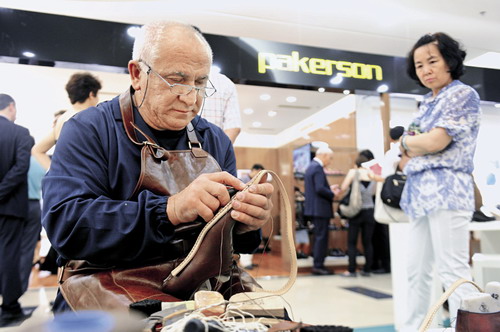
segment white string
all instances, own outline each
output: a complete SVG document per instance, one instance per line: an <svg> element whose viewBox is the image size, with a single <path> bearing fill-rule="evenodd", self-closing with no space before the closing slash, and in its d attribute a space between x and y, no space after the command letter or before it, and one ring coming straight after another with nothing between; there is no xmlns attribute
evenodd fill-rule
<svg viewBox="0 0 500 332"><path fill-rule="evenodd" d="M244 330L250 330L259 332L262 331L268 331L268 327L261 322L261 319L257 319L249 313L238 310L231 310L226 312L220 316L206 316L201 313L204 310L212 306L220 305L222 303L218 303L213 305L198 309L186 315L177 321L162 328L161 332L183 332L187 323L193 319L196 319L204 325L206 331L208 331L210 324L224 331L233 332ZM247 317L251 317L251 320L247 321Z"/></svg>

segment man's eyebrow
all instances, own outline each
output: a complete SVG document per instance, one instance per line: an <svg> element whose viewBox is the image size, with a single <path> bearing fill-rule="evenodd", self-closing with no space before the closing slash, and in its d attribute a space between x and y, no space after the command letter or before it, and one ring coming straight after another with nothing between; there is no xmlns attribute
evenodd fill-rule
<svg viewBox="0 0 500 332"><path fill-rule="evenodd" d="M174 76L178 76L183 78L184 79L189 78L190 76L183 72L172 72L165 75L164 75L165 77ZM208 80L209 76L207 75L203 75L203 76L196 78L196 80Z"/></svg>
<svg viewBox="0 0 500 332"><path fill-rule="evenodd" d="M185 78L189 75L187 75L183 72L172 72L165 74L166 77L171 76L179 76L183 78Z"/></svg>

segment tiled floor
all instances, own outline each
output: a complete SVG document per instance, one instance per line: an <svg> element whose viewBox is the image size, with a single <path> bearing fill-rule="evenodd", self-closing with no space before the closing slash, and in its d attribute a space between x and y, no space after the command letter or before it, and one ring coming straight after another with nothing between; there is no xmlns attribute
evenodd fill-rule
<svg viewBox="0 0 500 332"><path fill-rule="evenodd" d="M299 260L299 276L291 290L282 297L283 303L293 320L316 325L342 325L357 328L392 325L391 277L389 274L366 277L346 278L339 275L344 269L345 259L329 257L326 264L336 271L337 275L327 276L310 276L310 260ZM0 331L33 331L30 327L51 319L50 303L56 295L55 276L35 280L26 294L21 298L21 302L24 307L36 307L32 317L26 321L18 328L0 328ZM286 283L288 273L273 255L262 256L254 255L254 263L258 265L251 272L265 289L278 289ZM393 327L386 327L376 331L394 332ZM379 294L389 296L385 298L376 298ZM362 292L353 291L346 288L354 288ZM36 270L34 276L38 275Z"/></svg>
<svg viewBox="0 0 500 332"><path fill-rule="evenodd" d="M317 325L342 325L355 328L360 327L367 327L392 324L392 298L378 299L345 289L347 287L363 287L387 294L391 294L391 280L390 275L375 275L367 277L346 278L338 275L330 276L305 276L299 276L290 291L283 296L290 310L292 320ZM264 288L276 289L285 282L284 277L267 280L259 280Z"/></svg>

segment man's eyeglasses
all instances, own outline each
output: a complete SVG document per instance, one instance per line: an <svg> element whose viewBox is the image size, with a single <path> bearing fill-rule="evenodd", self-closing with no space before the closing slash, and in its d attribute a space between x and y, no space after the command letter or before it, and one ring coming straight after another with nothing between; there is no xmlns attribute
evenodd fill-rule
<svg viewBox="0 0 500 332"><path fill-rule="evenodd" d="M147 75L151 72L159 78L166 84L167 84L171 92L176 95L186 95L190 94L193 89L196 90L197 95L204 98L212 96L216 92L215 88L209 80L209 84L213 86L198 87L182 84L177 83L171 84L158 73L154 70L146 63L142 60L138 61L142 63L148 68Z"/></svg>

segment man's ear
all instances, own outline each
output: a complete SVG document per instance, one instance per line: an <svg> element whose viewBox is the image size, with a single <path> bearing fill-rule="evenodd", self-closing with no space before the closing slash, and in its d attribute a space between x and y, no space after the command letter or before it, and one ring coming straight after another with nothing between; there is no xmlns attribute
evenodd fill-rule
<svg viewBox="0 0 500 332"><path fill-rule="evenodd" d="M17 113L17 111L16 107L14 103L10 103L8 107L8 113L11 120L11 121L15 121Z"/></svg>
<svg viewBox="0 0 500 332"><path fill-rule="evenodd" d="M130 60L128 64L128 68L130 76L131 82L132 87L137 91L141 89L140 82L141 74L143 73L141 70L139 62L136 60Z"/></svg>

